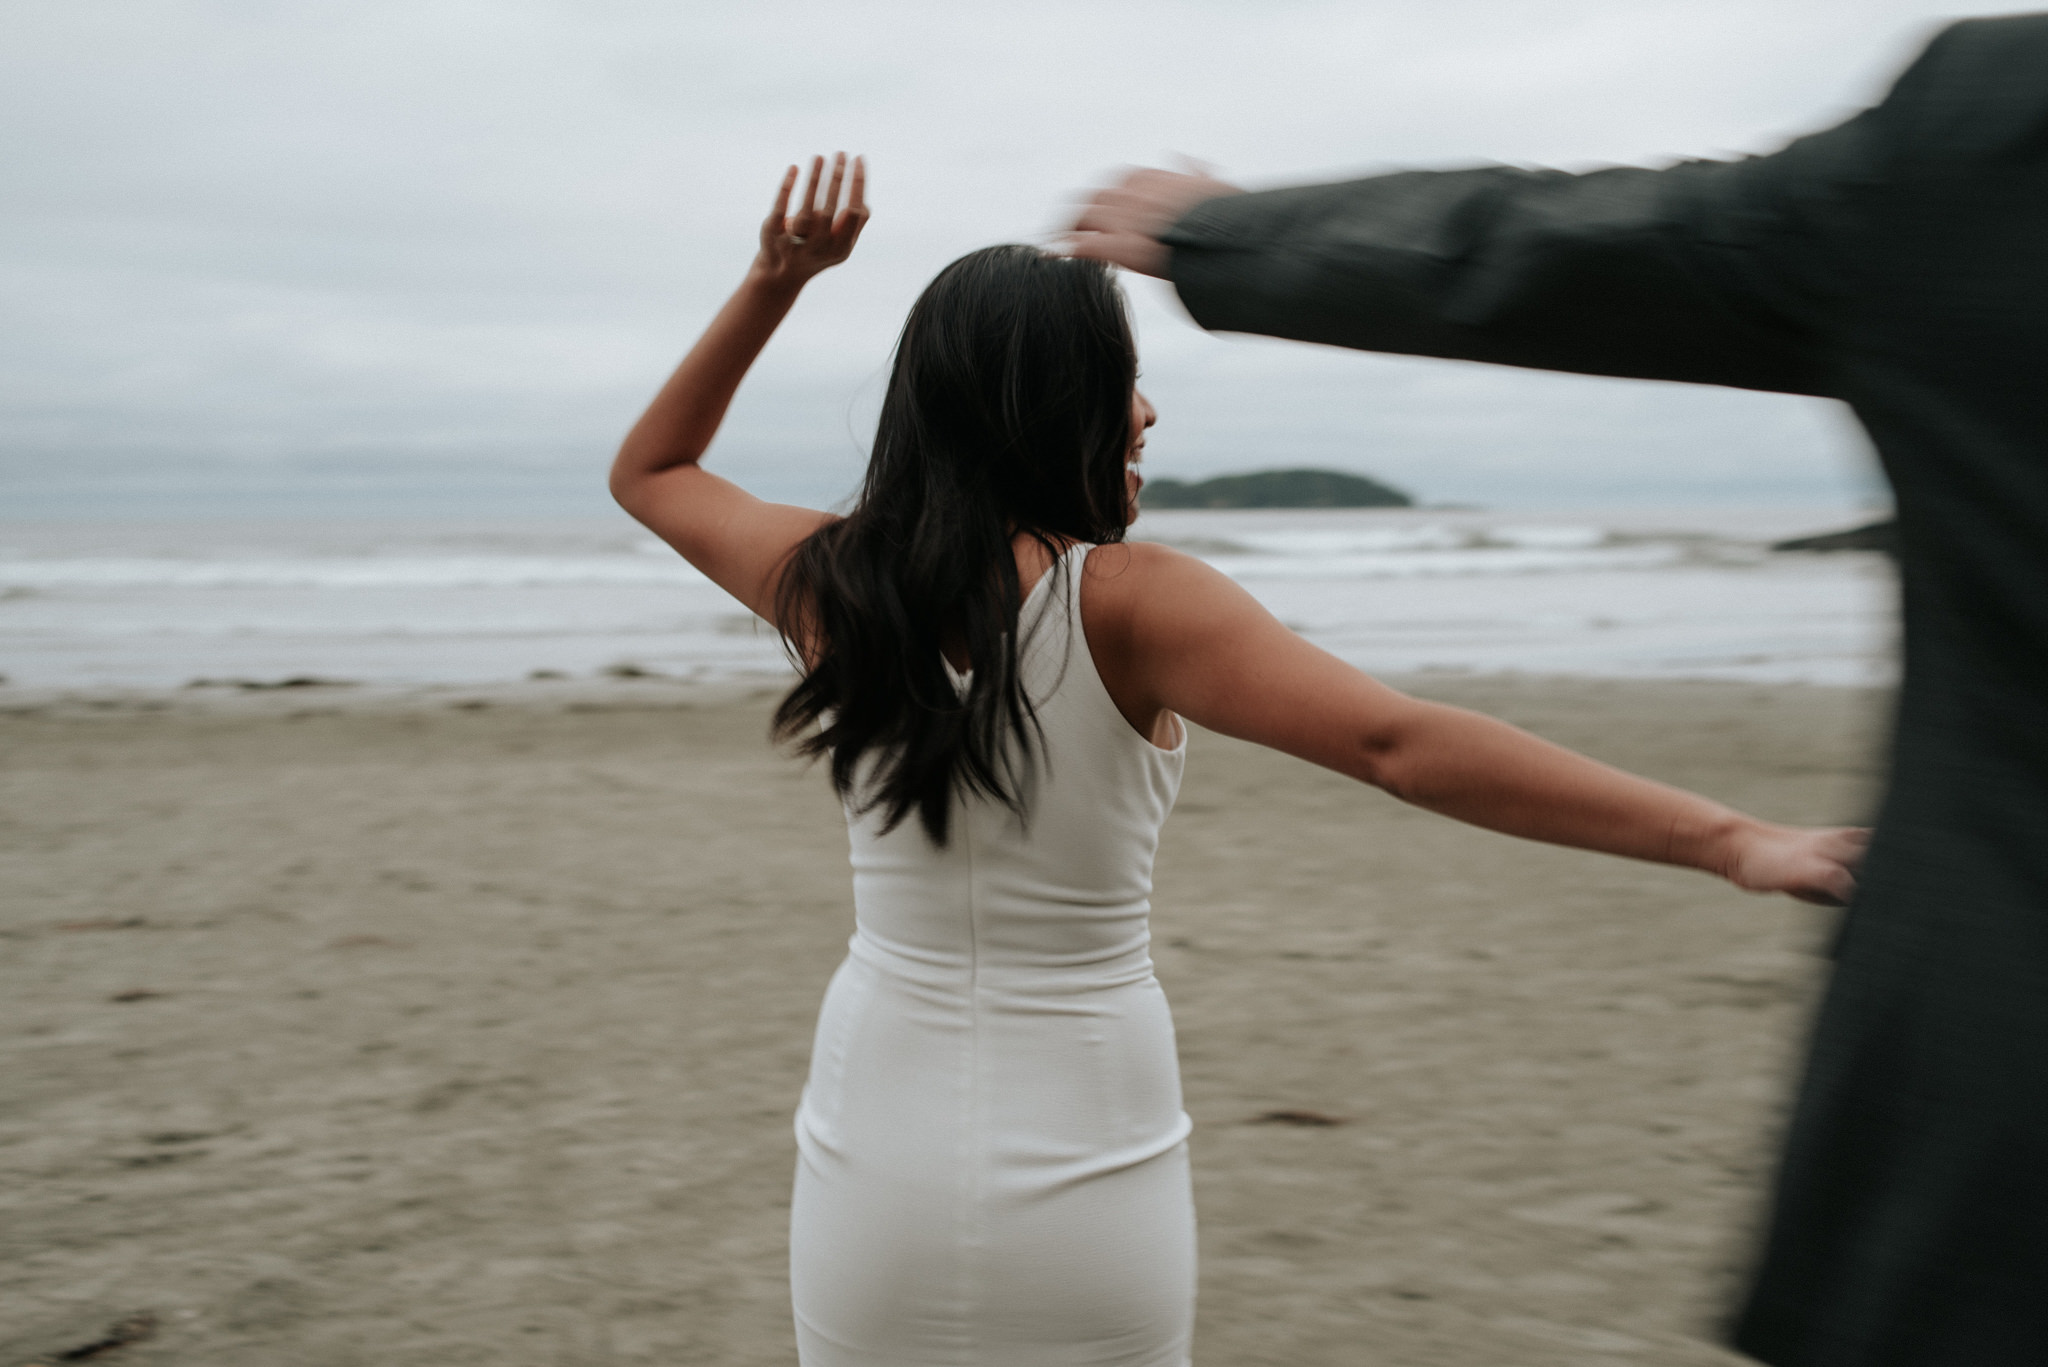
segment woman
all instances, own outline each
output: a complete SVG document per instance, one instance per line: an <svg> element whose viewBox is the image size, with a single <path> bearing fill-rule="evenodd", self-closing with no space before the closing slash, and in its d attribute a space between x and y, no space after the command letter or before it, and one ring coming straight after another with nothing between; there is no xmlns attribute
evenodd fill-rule
<svg viewBox="0 0 2048 1367"><path fill-rule="evenodd" d="M1859 833L1771 826L1689 794L1612 770L1480 715L1404 697L1292 635L1221 573L1159 545L1125 543L1152 406L1135 388L1136 355L1120 291L1105 266L1021 247L990 248L955 261L922 294L903 329L862 495L846 518L761 502L698 465L738 384L808 278L847 258L866 220L863 163L838 156L821 193L821 157L791 215L797 167L786 172L747 277L626 439L611 477L620 504L785 635L804 673L776 716L779 732L828 762L850 824L858 930L826 996L796 1127L800 1154L792 1212L792 1283L801 1361L808 1365L1185 1363L1194 1294L1194 1229L1172 1024L1147 954L1150 877L1157 833L1179 786L1187 720L1325 765L1433 810L1519 836L1703 869L1746 888L1838 903L1851 893Z"/></svg>

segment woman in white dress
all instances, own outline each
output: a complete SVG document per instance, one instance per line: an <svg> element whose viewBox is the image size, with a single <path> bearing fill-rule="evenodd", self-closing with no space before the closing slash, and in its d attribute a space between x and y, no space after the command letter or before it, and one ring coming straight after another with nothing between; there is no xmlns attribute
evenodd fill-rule
<svg viewBox="0 0 2048 1367"><path fill-rule="evenodd" d="M620 504L783 634L805 672L776 718L780 733L825 760L849 814L857 929L826 997L796 1123L799 1158L791 1221L791 1277L800 1359L807 1367L1184 1365L1195 1286L1194 1224L1172 1023L1147 952L1151 863L1185 755L1182 718L1317 762L1447 815L1529 838L1700 868L1747 888L1839 903L1851 892L1860 833L1780 827L1598 764L1483 716L1402 696L1294 636L1219 572L1157 544L1125 543L1152 406L1135 390L1136 357L1121 295L1106 266L1013 246L972 253L941 272L914 307L900 340L862 496L847 517L762 502L699 466L741 379L809 277L847 258L867 218L862 162L816 160L793 214L797 168L788 168L747 277L623 443L611 480Z"/></svg>

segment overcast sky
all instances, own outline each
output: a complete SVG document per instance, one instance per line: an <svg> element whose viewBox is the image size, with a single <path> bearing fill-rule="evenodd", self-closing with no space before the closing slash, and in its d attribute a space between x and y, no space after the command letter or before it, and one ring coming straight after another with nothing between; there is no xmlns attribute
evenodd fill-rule
<svg viewBox="0 0 2048 1367"><path fill-rule="evenodd" d="M295 7L247 0L0 0L0 302L0 492L15 513L589 509L601 505L601 473L620 432L742 272L781 166L815 150L867 153L875 218L853 261L814 284L747 384L712 460L767 495L830 503L854 485L894 331L922 283L956 254L996 240L1045 240L1072 194L1122 164L1190 153L1255 186L1389 168L1497 161L1575 167L1765 150L1871 101L1949 9L1903 0L1238 0L1234 3L549 3L545 0L363 0ZM1433 499L1503 505L1843 499L1872 487L1859 438L1836 408L1816 401L1395 359L1200 333L1162 285L1134 280L1147 387L1162 415L1147 457L1155 477L1312 463L1375 473Z"/></svg>

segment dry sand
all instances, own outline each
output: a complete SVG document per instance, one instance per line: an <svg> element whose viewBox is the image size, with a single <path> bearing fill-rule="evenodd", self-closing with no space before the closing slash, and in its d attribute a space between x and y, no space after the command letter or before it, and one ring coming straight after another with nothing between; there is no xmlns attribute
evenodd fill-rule
<svg viewBox="0 0 2048 1367"><path fill-rule="evenodd" d="M0 724L0 1367L52 1361L127 1324L97 1362L305 1367L348 1364L792 1363L783 1244L795 1105L818 997L851 929L843 827L826 785L765 746L766 700L623 683L611 689L372 697L327 690L258 698L10 702ZM1200 1365L1733 1363L1709 1338L1743 1260L1832 916L1780 900L1751 899L1692 874L1542 848L1453 826L1291 760L1199 733L1157 867L1156 959L1179 1020L1201 1224ZM1879 697L1823 688L1435 679L1413 685L1777 819L1857 818L1871 794ZM1260 1122L1272 1111L1314 1112L1343 1124Z"/></svg>

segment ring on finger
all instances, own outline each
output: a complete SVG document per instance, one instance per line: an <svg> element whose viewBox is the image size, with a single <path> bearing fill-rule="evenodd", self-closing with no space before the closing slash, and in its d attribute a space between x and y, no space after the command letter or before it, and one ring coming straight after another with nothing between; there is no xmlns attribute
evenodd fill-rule
<svg viewBox="0 0 2048 1367"><path fill-rule="evenodd" d="M787 240L791 243L797 245L804 245L808 240L806 235L792 233L787 235Z"/></svg>

